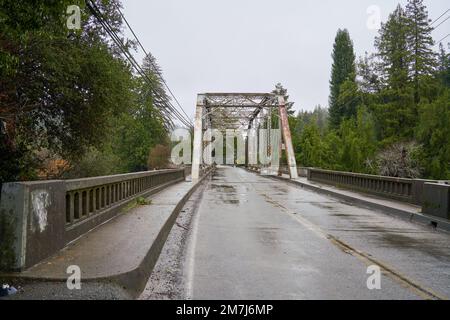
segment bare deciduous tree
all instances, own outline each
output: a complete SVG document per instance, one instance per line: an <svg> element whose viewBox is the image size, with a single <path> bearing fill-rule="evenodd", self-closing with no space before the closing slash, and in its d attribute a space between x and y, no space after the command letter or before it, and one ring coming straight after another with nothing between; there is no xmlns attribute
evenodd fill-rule
<svg viewBox="0 0 450 320"><path fill-rule="evenodd" d="M405 178L416 178L420 176L420 166L417 157L416 157L420 147L416 142L400 142L394 144L382 151L378 154L376 159L379 175Z"/></svg>

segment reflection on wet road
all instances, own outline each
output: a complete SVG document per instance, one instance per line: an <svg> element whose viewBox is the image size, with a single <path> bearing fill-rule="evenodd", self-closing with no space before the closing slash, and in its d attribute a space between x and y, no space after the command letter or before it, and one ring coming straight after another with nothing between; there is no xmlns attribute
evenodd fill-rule
<svg viewBox="0 0 450 320"><path fill-rule="evenodd" d="M450 235L404 221L367 209L358 207L278 181L265 178L238 168L221 167L209 182L198 208L189 237L186 261L187 295L194 299L442 299L450 296ZM376 264L382 269L381 289L368 290L367 285L367 267Z"/></svg>

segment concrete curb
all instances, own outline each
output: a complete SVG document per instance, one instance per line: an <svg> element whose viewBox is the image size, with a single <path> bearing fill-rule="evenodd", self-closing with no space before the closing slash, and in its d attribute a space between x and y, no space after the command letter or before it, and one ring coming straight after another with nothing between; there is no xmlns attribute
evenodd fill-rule
<svg viewBox="0 0 450 320"><path fill-rule="evenodd" d="M115 286L119 285L132 299L137 298L143 290L154 268L171 230L181 210L192 195L208 176L214 172L214 168L212 168L202 176L189 190L181 199L177 204L157 235L149 250L136 269L120 274L113 275L105 277L95 277L84 279L83 282L88 283L92 283L99 282L107 284L109 283ZM0 274L0 279L20 282L24 284L36 282L46 282L53 283L66 282L67 279L34 277L22 276L19 274Z"/></svg>
<svg viewBox="0 0 450 320"><path fill-rule="evenodd" d="M381 204L354 197L330 190L315 186L303 183L299 181L291 180L283 177L275 176L261 176L271 179L283 181L291 184L300 187L346 201L361 207L368 208L396 217L415 223L428 226L431 226L439 231L450 232L450 221L446 221L437 217L428 216L421 213L415 213L408 211L395 208ZM248 171L258 173L254 171L247 168Z"/></svg>
<svg viewBox="0 0 450 320"><path fill-rule="evenodd" d="M202 177L194 185L183 197L178 203L157 236L145 258L143 260L138 268L129 272L111 277L110 280L115 281L122 285L130 294L133 298L137 298L143 290L154 268L166 241L175 222L181 210L188 200L201 184L214 170L214 168L212 168Z"/></svg>

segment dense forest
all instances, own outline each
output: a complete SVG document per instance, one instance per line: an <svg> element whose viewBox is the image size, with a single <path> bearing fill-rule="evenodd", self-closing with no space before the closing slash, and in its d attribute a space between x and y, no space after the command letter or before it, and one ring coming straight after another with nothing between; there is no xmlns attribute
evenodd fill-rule
<svg viewBox="0 0 450 320"><path fill-rule="evenodd" d="M153 56L148 53L142 64L143 73L136 73L117 45L82 0L34 0L32 7L29 2L0 0L0 183L6 181L94 176L156 168L162 165L148 159L163 159L168 153L168 133L170 125L161 113L171 101L163 85L162 72ZM346 29L338 30L332 52L333 60L328 108L317 106L313 112L302 111L295 115L291 102L287 103L298 165L338 170L404 177L418 177L450 180L450 58L442 44L435 44L431 35L433 28L422 0L409 0L405 8L399 5L382 26L375 40L376 52L356 58L350 33ZM124 36L124 22L120 10L121 0L95 0L104 17L127 50L136 50L137 44ZM63 15L68 5L79 5L82 15L80 31L65 28L67 16ZM287 90L278 84L273 92L287 96Z"/></svg>
<svg viewBox="0 0 450 320"><path fill-rule="evenodd" d="M333 61L330 84L329 108L318 107L312 112L300 111L296 117L291 117L291 127L298 164L302 166L311 166L335 170L413 178L450 179L450 57L442 44L435 44L431 35L433 28L422 0L409 0L405 8L399 5L382 26L375 40L376 52L356 59L349 30L338 30L332 52Z"/></svg>
<svg viewBox="0 0 450 320"><path fill-rule="evenodd" d="M23 1L0 0L0 182L8 181L93 176L147 169L149 153L168 152L159 145L167 145L168 127L160 111L167 104L169 99L162 85L161 71L150 53L141 64L145 74L136 74L117 46L106 32L104 27L88 9L84 1L67 0L51 1L45 0ZM123 20L120 0L98 1L94 2L113 31L128 50L135 50L137 44L123 37ZM75 30L66 29L67 7L75 4L81 8L81 29Z"/></svg>

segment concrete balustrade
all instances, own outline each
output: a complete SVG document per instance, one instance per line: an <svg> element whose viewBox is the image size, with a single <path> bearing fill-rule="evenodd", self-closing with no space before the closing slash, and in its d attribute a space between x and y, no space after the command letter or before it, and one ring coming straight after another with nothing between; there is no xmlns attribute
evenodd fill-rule
<svg viewBox="0 0 450 320"><path fill-rule="evenodd" d="M448 181L439 181L419 179L409 179L363 174L344 172L325 170L313 168L308 168L308 180L324 183L346 188L400 201L411 203L422 207L422 213L441 218L450 219L450 186Z"/></svg>
<svg viewBox="0 0 450 320"><path fill-rule="evenodd" d="M397 178L355 173L334 171L311 168L308 169L308 180L321 182L351 189L365 192L401 201L413 203L418 203L419 199L415 199L414 186L414 180L412 179Z"/></svg>
<svg viewBox="0 0 450 320"><path fill-rule="evenodd" d="M392 199L419 205L423 205L423 195L424 185L427 183L437 183L440 181L417 179L410 179L355 173L326 170L313 168L308 168L308 180L320 182L350 189L364 192Z"/></svg>
<svg viewBox="0 0 450 320"><path fill-rule="evenodd" d="M186 169L162 170L71 180L61 180L30 182L16 182L3 184L2 189L0 208L0 241L1 258L0 269L23 270L52 255L69 243L97 226L114 217L135 198L141 196L145 197L177 182L184 181L186 176Z"/></svg>
<svg viewBox="0 0 450 320"><path fill-rule="evenodd" d="M66 225L69 226L73 225L92 215L100 214L114 206L147 190L160 185L168 183L184 178L184 170L167 171L159 171L142 173L119 175L106 177L71 180L66 181ZM98 181L104 181L100 185Z"/></svg>
<svg viewBox="0 0 450 320"><path fill-rule="evenodd" d="M410 203L422 207L422 213L439 218L450 219L450 185L449 181L443 181L419 179L410 179L373 175L356 173L336 171L314 168L298 167L298 177L307 177L308 180L335 186L341 188L353 190L378 196L384 198ZM288 174L289 172L287 166L280 166L281 173ZM260 166L249 166L249 169L259 172Z"/></svg>

